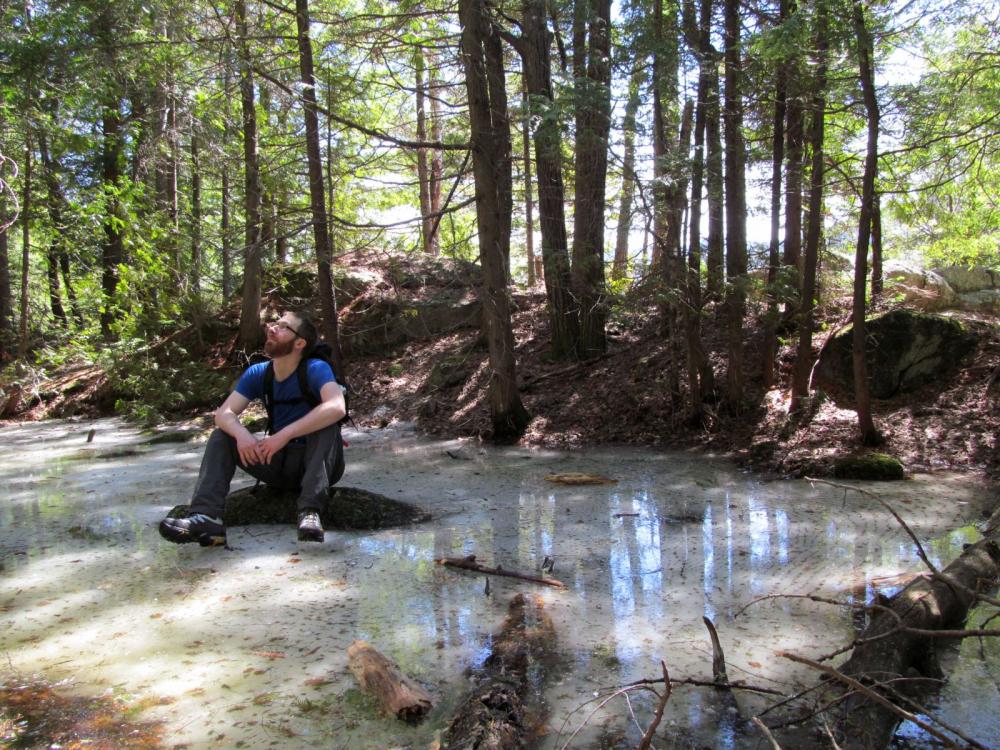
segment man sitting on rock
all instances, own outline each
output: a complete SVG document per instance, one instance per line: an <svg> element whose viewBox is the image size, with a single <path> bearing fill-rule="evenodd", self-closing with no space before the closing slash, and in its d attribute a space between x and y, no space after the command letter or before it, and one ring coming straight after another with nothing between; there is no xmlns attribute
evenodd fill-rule
<svg viewBox="0 0 1000 750"><path fill-rule="evenodd" d="M226 529L221 519L225 501L237 466L271 487L301 490L298 500L298 540L322 543L325 534L319 514L327 502L329 488L343 471L340 423L346 412L345 398L328 362L322 359L309 357L319 337L316 327L304 314L288 312L266 326L265 352L272 360L252 365L241 375L234 390L214 414L216 427L207 443L188 517L163 519L159 526L160 535L174 543L196 542L204 546L226 544ZM239 416L252 400L265 398L265 372L273 364L273 422L266 437L258 438L241 423ZM319 403L313 408L301 390L296 369L305 356L308 389L319 396Z"/></svg>

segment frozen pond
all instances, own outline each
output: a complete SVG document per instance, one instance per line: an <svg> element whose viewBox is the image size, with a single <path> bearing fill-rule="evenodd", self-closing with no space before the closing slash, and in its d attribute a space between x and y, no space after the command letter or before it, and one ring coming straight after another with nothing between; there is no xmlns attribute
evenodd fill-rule
<svg viewBox="0 0 1000 750"><path fill-rule="evenodd" d="M188 501L200 461L201 443L152 445L139 429L114 420L8 426L0 436L0 636L6 677L38 675L84 693L122 695L148 706L138 718L165 722L168 747L429 748L468 686L467 670L480 664L515 592L540 595L555 625L557 658L542 696L549 715L539 747L559 749L592 708L595 693L640 678L659 678L661 658L674 678L711 679L712 649L701 618L708 615L718 627L732 679L788 691L815 676L774 654L781 649L816 658L851 641L854 625L845 610L800 599L765 600L734 616L748 602L768 594L810 594L856 601L920 565L912 544L885 510L857 493L796 481L763 483L703 454L611 449L565 452L480 447L472 443L431 441L402 428L349 434L348 469L341 483L412 502L431 512L436 520L414 527L374 532L328 532L325 544L298 544L293 527L254 526L229 529L230 550L162 542L155 525L171 506ZM986 490L961 477L937 475L869 486L906 517L936 562L948 562L979 536L972 526L987 501ZM426 722L415 728L378 715L347 672L347 646L356 639L366 640L431 690L438 703ZM713 690L679 686L669 702L656 747L764 747L760 735L742 733L734 714ZM635 747L641 733L620 698L592 717L571 747ZM546 556L555 560L552 575L568 584L564 591L493 577L487 595L482 576L442 568L434 560L470 554L488 564L537 574ZM955 697L943 696L945 715L988 744L1000 735L1000 716L968 705L978 679L974 674ZM544 477L567 472L598 473L618 480L607 486L559 486ZM643 728L652 716L652 699L638 694L630 705ZM996 699L991 679L978 697L980 709ZM758 704L740 694L744 714ZM238 472L235 488L253 482ZM975 662L978 644L965 643Z"/></svg>

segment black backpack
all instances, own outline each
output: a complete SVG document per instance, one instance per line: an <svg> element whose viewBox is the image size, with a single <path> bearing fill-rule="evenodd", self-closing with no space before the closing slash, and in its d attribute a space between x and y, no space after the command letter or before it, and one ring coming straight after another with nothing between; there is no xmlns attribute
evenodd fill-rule
<svg viewBox="0 0 1000 750"><path fill-rule="evenodd" d="M273 434L274 405L279 404L293 404L305 401L311 409L318 405L321 401L320 395L309 388L307 373L308 359L321 359L330 365L338 384L342 387L345 401L345 415L337 423L337 435L338 439L336 468L331 479L331 485L339 480L344 470L344 461L343 452L344 442L341 436L341 426L350 419L348 398L349 390L346 384L337 373L337 369L334 363L332 348L325 342L318 342L308 355L302 358L297 366L296 373L301 396L294 399L274 400L274 368L273 361L269 361L265 369L263 387L263 401L267 416L267 434Z"/></svg>

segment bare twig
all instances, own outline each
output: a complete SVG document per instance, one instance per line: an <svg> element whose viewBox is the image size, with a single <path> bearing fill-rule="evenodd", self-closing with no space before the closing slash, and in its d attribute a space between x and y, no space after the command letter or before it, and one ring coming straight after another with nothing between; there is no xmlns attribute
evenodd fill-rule
<svg viewBox="0 0 1000 750"><path fill-rule="evenodd" d="M637 750L647 750L650 746L654 733L662 718L665 707L671 695L671 685L667 668L664 661L661 661L661 665L664 682L664 691L651 722L637 747Z"/></svg>
<svg viewBox="0 0 1000 750"><path fill-rule="evenodd" d="M945 734L915 715L898 706L888 699L867 687L857 680L842 673L834 668L804 657L788 652L779 652L779 655L792 661L809 666L830 676L870 699L901 718L913 723L934 737L942 741L946 747L959 748L952 738Z"/></svg>
<svg viewBox="0 0 1000 750"><path fill-rule="evenodd" d="M805 476L806 481L813 483L818 483L846 490L853 490L865 496L873 499L888 510L915 544L918 555L930 571L936 575L940 575L940 572L928 558L919 540L907 524L891 506L877 494L854 486Z"/></svg>
<svg viewBox="0 0 1000 750"><path fill-rule="evenodd" d="M475 554L460 558L444 558L437 561L440 565L493 575L509 577L562 589L567 587L564 583L558 580L550 578L542 578L519 572L506 570L499 566L495 567L485 566L477 562Z"/></svg>
<svg viewBox="0 0 1000 750"><path fill-rule="evenodd" d="M760 730L770 742L773 750L782 750L782 749L769 730L766 726L758 717L755 716L750 719Z"/></svg>

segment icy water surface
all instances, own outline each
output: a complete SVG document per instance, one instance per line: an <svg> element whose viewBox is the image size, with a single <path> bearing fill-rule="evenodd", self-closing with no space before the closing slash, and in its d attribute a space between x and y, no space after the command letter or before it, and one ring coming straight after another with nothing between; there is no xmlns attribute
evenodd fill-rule
<svg viewBox="0 0 1000 750"><path fill-rule="evenodd" d="M6 674L65 681L83 694L120 694L152 706L140 718L166 722L168 745L195 747L363 748L428 747L468 686L467 671L481 663L513 593L540 595L556 626L556 656L542 697L549 714L539 747L558 749L591 711L596 693L634 680L659 677L662 659L674 678L711 679L711 646L701 618L715 620L728 661L730 678L785 690L816 679L775 654L783 649L816 658L850 641L852 620L843 610L799 599L765 600L736 615L752 599L777 594L811 594L855 601L892 588L894 577L921 568L912 544L882 507L858 494L798 481L763 483L703 454L610 449L564 452L490 448L419 438L403 427L351 435L345 484L421 505L436 519L416 527L375 532L328 533L324 545L298 544L292 527L255 526L229 529L230 549L170 545L159 538L155 524L172 505L187 501L199 466L201 443L152 445L139 429L114 420L10 426L0 430L0 637ZM985 491L956 476L938 475L870 486L905 516L937 562L948 562L978 536L972 526L986 502ZM379 716L348 674L346 649L354 639L365 639L430 689L438 703L428 720L415 728ZM736 712L711 690L691 687L675 689L655 744L661 747L764 747L761 738L737 726ZM618 698L592 717L571 747L634 747L653 710L651 699L640 694L630 704ZM568 584L564 591L493 577L486 595L483 577L442 568L435 559L472 554L484 563L537 574L546 556L554 560L553 576ZM945 701L945 714L987 743L1000 736L1000 717L969 705L975 671ZM605 474L616 484L576 487L554 485L545 476L569 471ZM991 679L979 701L995 698ZM234 488L251 482L239 473Z"/></svg>

